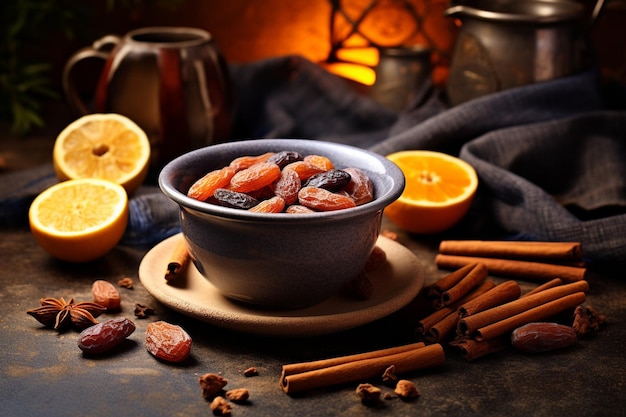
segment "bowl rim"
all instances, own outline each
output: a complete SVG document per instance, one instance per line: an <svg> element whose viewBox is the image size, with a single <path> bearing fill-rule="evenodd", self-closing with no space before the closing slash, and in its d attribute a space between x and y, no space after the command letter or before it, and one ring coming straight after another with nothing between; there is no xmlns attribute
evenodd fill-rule
<svg viewBox="0 0 626 417"><path fill-rule="evenodd" d="M302 222L340 220L379 211L400 197L404 189L405 183L405 176L398 166L384 156L366 149L340 143L319 140L305 139L247 139L210 145L183 154L167 163L161 170L158 177L158 184L162 192L173 201L178 204L181 209L192 210L203 214L227 219L245 221L261 221L298 223ZM174 170L185 160L204 153L210 148L215 151L222 149L229 149L229 154L233 146L243 149L253 143L260 146L269 146L280 142L282 149L286 150L291 146L306 144L345 151L358 152L362 155L375 159L385 170L378 175L384 175L392 181L392 185L387 193L376 197L373 201L351 208L333 211L309 213L295 215L286 213L260 213L216 205L193 199L175 188L169 179L174 177ZM356 167L362 169L366 168Z"/></svg>

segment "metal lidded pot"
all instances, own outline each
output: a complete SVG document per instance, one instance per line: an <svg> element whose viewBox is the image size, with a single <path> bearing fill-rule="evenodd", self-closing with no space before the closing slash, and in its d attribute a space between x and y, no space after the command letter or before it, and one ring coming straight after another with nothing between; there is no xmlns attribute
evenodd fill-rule
<svg viewBox="0 0 626 417"><path fill-rule="evenodd" d="M456 18L460 28L453 52L447 86L447 91L451 104L456 105L481 96L510 88L553 79L573 74L584 69L590 63L587 32L602 7L604 0L598 0L590 21L585 15L585 10L581 3L571 0L461 0L450 4L445 13L449 17Z"/></svg>

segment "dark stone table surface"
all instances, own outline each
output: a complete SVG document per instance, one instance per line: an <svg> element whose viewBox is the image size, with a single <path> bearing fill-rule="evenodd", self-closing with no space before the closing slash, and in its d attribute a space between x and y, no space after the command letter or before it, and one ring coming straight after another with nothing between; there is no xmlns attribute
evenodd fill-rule
<svg viewBox="0 0 626 417"><path fill-rule="evenodd" d="M401 376L416 383L422 395L415 401L389 400L374 408L361 404L355 393L356 383L289 396L278 385L282 365L290 363L350 354L416 341L415 326L420 306L417 300L401 310L377 321L339 333L307 338L263 337L219 328L182 315L159 303L142 286L138 278L138 267L147 250L119 246L99 260L81 265L73 265L54 260L37 245L26 226L0 228L0 300L3 310L0 316L0 416L211 416L208 402L203 400L197 379L206 372L221 373L228 381L228 388L248 388L251 396L248 404L233 406L232 416L318 415L323 416L367 415L412 416L626 416L626 277L622 269L590 270L587 303L606 315L607 323L604 329L567 350L535 355L523 354L509 348L469 363L455 351L446 349L445 365ZM73 297L77 300L90 300L93 280L102 279L115 283L122 277L133 277L135 284L132 290L120 289L123 310L113 315L130 317L138 325L135 333L114 353L100 358L84 357L76 344L78 333L72 330L62 333L43 327L25 312L37 306L41 297ZM190 360L175 365L155 360L145 349L143 339L146 326L157 319L182 325L194 340ZM18 139L5 136L0 138L0 155L6 162L2 174L49 161L52 139ZM438 238L410 236L397 230L385 220L382 228L398 232L398 241L417 254L427 284L446 274L434 265ZM156 314L146 319L135 319L132 312L136 302L154 307ZM257 367L259 376L245 377L242 372L249 367ZM536 284L520 282L524 290Z"/></svg>

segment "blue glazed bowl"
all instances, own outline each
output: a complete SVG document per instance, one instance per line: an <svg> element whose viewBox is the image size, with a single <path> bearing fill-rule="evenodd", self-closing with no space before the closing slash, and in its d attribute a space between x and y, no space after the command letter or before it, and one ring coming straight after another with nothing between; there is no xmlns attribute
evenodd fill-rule
<svg viewBox="0 0 626 417"><path fill-rule="evenodd" d="M173 160L164 167L159 176L159 185L163 193L179 205L182 230L195 266L222 294L234 300L260 307L282 309L307 307L320 302L337 293L362 270L379 234L383 209L401 195L405 184L404 175L396 165L382 156L359 148L328 142L297 139L258 139L217 144L189 152ZM326 156L339 168L356 167L366 172L374 186L375 197L373 201L350 209L309 214L257 213L210 204L187 197L186 193L192 183L210 171L227 165L236 157L283 151L296 151L303 155L315 154Z"/></svg>

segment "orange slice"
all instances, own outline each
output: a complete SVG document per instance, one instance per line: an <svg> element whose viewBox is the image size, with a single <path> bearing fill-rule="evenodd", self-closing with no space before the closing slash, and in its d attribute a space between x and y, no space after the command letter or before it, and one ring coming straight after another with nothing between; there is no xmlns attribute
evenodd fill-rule
<svg viewBox="0 0 626 417"><path fill-rule="evenodd" d="M410 150L391 154L386 157L398 165L405 175L406 181L405 189L400 197L386 208L384 213L393 223L410 232L424 234L439 233L451 228L463 218L469 209L478 185L478 179L475 171L471 165L456 157L444 153L420 150Z"/></svg>
<svg viewBox="0 0 626 417"><path fill-rule="evenodd" d="M97 179L81 179L62 182L48 188L36 197L30 207L29 220L32 234L43 249L56 258L72 262L84 262L93 260L106 254L120 241L126 229L128 218L128 198L125 189L121 186L109 181Z"/></svg>
<svg viewBox="0 0 626 417"><path fill-rule="evenodd" d="M53 151L53 160L55 171L59 179L63 181L70 179L91 178L105 179L122 185L130 194L143 183L148 172L150 156L150 143L144 131L130 119L122 115L109 113L111 114L94 114L83 116L66 127L57 137Z"/></svg>

